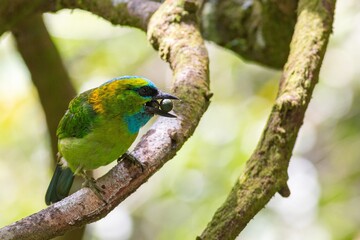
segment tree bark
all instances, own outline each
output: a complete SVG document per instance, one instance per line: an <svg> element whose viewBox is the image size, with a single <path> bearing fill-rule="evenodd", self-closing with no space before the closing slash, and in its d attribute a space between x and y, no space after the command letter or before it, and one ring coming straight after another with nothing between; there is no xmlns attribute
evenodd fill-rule
<svg viewBox="0 0 360 240"><path fill-rule="evenodd" d="M199 10L202 14L202 32L205 38L236 53L244 59L250 61L272 68L281 69L285 63L289 52L289 45L294 28L296 17L296 7L298 0L271 0L267 1L259 0L217 0L213 1L207 1L205 7ZM135 27L146 31L149 20L151 16L159 7L160 3L148 0L131 0L127 1L105 0L85 0L81 1L73 0L60 0L52 1L38 0L34 1L16 0L3 0L2 4L0 4L0 35L5 31L10 30L18 22L27 19L31 14L40 12L55 11L66 8L73 9L77 8L89 11L111 22L116 25L123 25Z"/></svg>
<svg viewBox="0 0 360 240"><path fill-rule="evenodd" d="M246 60L255 62L272 68L281 69L285 63L289 53L289 45L293 33L296 20L296 8L298 0L272 0L268 1L258 0L217 0L213 1L208 1L204 11L202 25L205 38L233 51Z"/></svg>
<svg viewBox="0 0 360 240"><path fill-rule="evenodd" d="M298 8L298 18L291 44L289 57L280 80L278 95L258 145L247 163L244 171L238 179L223 205L219 208L206 228L198 239L206 240L211 239L235 239L250 221L268 202L277 191L284 197L291 195L287 184L288 176L287 171L292 152L298 132L303 122L305 112L311 98L314 87L318 80L318 75L332 28L335 4L335 0L300 0Z"/></svg>

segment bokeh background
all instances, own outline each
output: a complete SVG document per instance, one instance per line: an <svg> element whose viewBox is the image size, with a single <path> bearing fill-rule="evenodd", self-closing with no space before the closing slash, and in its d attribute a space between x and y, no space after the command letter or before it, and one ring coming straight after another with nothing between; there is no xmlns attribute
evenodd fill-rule
<svg viewBox="0 0 360 240"><path fill-rule="evenodd" d="M187 142L174 159L169 162L145 184L104 219L87 227L84 239L193 239L200 234L216 210L224 200L256 145L275 98L280 72L242 61L236 55L211 43L207 43L210 56L211 87L214 94L210 107L192 138ZM269 203L253 220L240 235L241 239L273 240L282 239L296 239L335 240L360 239L360 66L360 2L356 0L338 1L336 12L334 28L320 75L320 81L316 88L297 141L289 169L291 196L285 199L277 195ZM53 171L51 162L50 139L36 89L32 84L28 70L17 51L12 35L7 33L0 36L0 228L44 208L44 195ZM136 29L117 27L94 15L80 10L69 11L64 10L53 14L44 14L46 24L62 56L76 89L80 92L100 84L116 76L127 75L142 75L151 79L164 90L170 90L171 72L167 64L163 63L147 41L144 33ZM100 176L108 170L112 165L97 170L96 175Z"/></svg>

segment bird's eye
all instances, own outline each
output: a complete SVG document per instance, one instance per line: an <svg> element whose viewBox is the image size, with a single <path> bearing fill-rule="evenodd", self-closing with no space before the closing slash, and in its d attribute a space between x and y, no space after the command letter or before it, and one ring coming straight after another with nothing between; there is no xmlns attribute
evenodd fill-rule
<svg viewBox="0 0 360 240"><path fill-rule="evenodd" d="M145 87L141 87L137 89L137 91L140 96L147 97L152 97L158 94L158 91L155 89L149 86L143 86Z"/></svg>

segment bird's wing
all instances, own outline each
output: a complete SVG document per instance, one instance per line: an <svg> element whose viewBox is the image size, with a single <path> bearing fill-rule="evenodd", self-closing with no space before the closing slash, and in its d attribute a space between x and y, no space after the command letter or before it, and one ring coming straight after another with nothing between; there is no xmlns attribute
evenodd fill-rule
<svg viewBox="0 0 360 240"><path fill-rule="evenodd" d="M75 98L69 103L69 108L63 117L60 121L57 130L57 135L59 139L70 137L82 138L86 135L91 131L97 114L89 103L88 98L90 91L86 91Z"/></svg>

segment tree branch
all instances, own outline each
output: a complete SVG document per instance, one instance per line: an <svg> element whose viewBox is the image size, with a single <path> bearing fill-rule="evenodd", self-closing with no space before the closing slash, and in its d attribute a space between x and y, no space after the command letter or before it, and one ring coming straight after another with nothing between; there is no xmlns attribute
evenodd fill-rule
<svg viewBox="0 0 360 240"><path fill-rule="evenodd" d="M52 11L57 11L64 8L68 8L73 9L77 8L89 11L107 20L116 25L124 25L138 28L143 30L147 30L147 25L151 16L159 7L160 3L149 0L130 0L126 1L110 0L84 0L80 1L76 0L57 0L47 6Z"/></svg>
<svg viewBox="0 0 360 240"><path fill-rule="evenodd" d="M165 2L150 21L148 35L154 45L159 48L163 58L169 62L174 72L172 90L181 100L175 104L174 112L179 116L175 119L159 118L149 131L143 136L140 142L136 147L133 154L146 165L143 173L139 167L127 162L121 162L104 176L97 180L98 184L104 191L105 205L89 188L84 188L61 201L52 205L41 211L0 229L0 239L24 239L48 239L102 218L133 192L160 168L168 160L172 158L194 131L201 117L208 107L210 96L208 74L208 55L199 31L195 13L200 6L200 1L187 2L170 0Z"/></svg>
<svg viewBox="0 0 360 240"><path fill-rule="evenodd" d="M26 21L32 14L41 13L51 11L57 11L66 8L74 9L76 8L86 10L95 14L113 23L113 24L130 26L146 30L148 22L151 16L157 9L160 5L160 3L149 0L130 0L126 1L108 0L84 0L80 1L76 0L55 0L51 1L43 0L36 0L32 1L22 0L2 0L0 7L0 35L6 31L10 30L17 24L22 21Z"/></svg>
<svg viewBox="0 0 360 240"><path fill-rule="evenodd" d="M63 64L59 53L51 39L40 14L32 15L26 20L22 22L15 27L12 31L16 41L18 50L25 62L31 74L32 80L38 91L40 101L44 110L48 129L49 131L54 159L54 164L57 151L57 144L56 131L58 123L67 108L69 101L77 94L71 82L70 78Z"/></svg>
<svg viewBox="0 0 360 240"><path fill-rule="evenodd" d="M239 178L223 204L216 212L211 221L198 239L235 239L248 223L266 204L277 191L284 197L291 195L287 185L288 176L287 170L295 141L299 130L302 124L305 112L311 97L314 87L318 80L318 75L332 28L335 0L300 0L298 8L298 18L290 48L290 54L280 81L279 92L266 126L259 143L246 165L244 172Z"/></svg>
<svg viewBox="0 0 360 240"><path fill-rule="evenodd" d="M296 16L296 5L299 0L272 0L268 1L256 0L214 0L207 2L202 15L202 30L205 38L238 54L246 60L253 61L272 68L282 68L285 62L289 52L289 45L295 24ZM146 30L148 22L151 16L159 7L160 3L149 0L131 0L127 1L105 0L55 0L51 1L41 0L30 1L22 0L1 0L4 1L0 5L0 36L4 31L11 30L14 25L19 22L28 19L31 14L52 11L56 11L66 8L74 9L76 8L86 10L95 14L111 22L115 25L126 25Z"/></svg>
<svg viewBox="0 0 360 240"><path fill-rule="evenodd" d="M238 54L243 58L250 61L254 61L263 65L273 68L281 69L285 63L289 53L289 45L293 32L296 19L296 8L298 0L272 0L268 1L258 0L214 0L207 2L206 9L203 14L202 28L205 38L233 51Z"/></svg>

